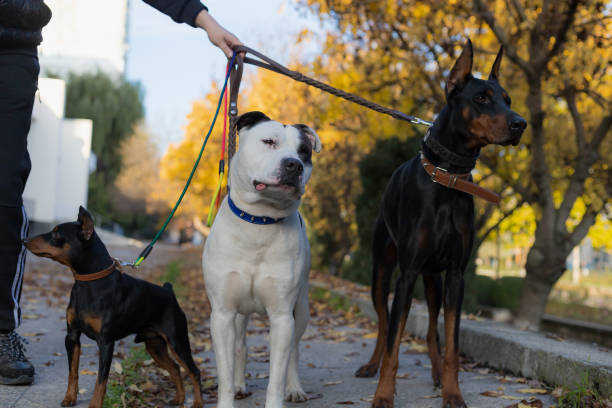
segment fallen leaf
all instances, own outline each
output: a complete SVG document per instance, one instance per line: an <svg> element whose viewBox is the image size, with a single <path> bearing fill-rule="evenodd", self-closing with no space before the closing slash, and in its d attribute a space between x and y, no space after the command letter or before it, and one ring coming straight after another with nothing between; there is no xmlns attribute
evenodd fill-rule
<svg viewBox="0 0 612 408"><path fill-rule="evenodd" d="M115 362L113 366L114 371L118 374L121 375L123 372L123 370L122 366L120 362Z"/></svg>
<svg viewBox="0 0 612 408"><path fill-rule="evenodd" d="M479 394L481 395L489 397L493 397L498 398L505 394L501 391L486 391Z"/></svg>
<svg viewBox="0 0 612 408"><path fill-rule="evenodd" d="M23 336L28 337L32 337L45 335L47 333L39 332L35 332L31 333L24 333Z"/></svg>
<svg viewBox="0 0 612 408"><path fill-rule="evenodd" d="M363 339L373 339L377 338L377 332L371 332L373 333L369 333L362 336Z"/></svg>
<svg viewBox="0 0 612 408"><path fill-rule="evenodd" d="M500 397L500 398L508 400L521 400L524 398L520 397L512 396L508 395L504 395Z"/></svg>
<svg viewBox="0 0 612 408"><path fill-rule="evenodd" d="M83 375L93 375L91 376L97 375L97 373L96 371L92 371L87 369L84 369L79 372Z"/></svg>
<svg viewBox="0 0 612 408"><path fill-rule="evenodd" d="M431 394L433 395L429 395L422 397L425 399L430 399L441 398L441 394Z"/></svg>
<svg viewBox="0 0 612 408"><path fill-rule="evenodd" d="M141 393L143 392L136 384L132 384L128 387L128 391L129 390L133 392Z"/></svg>
<svg viewBox="0 0 612 408"><path fill-rule="evenodd" d="M336 402L337 405L352 405L356 404L352 401L339 401L341 402Z"/></svg>
<svg viewBox="0 0 612 408"><path fill-rule="evenodd" d="M338 381L330 381L323 384L324 386L337 385L342 383L344 382L340 380Z"/></svg>
<svg viewBox="0 0 612 408"><path fill-rule="evenodd" d="M551 392L551 396L556 399L560 398L564 395L565 391L563 388L564 387L557 387Z"/></svg>
<svg viewBox="0 0 612 408"><path fill-rule="evenodd" d="M549 393L548 390L537 388L528 388L524 389L519 389L518 392L525 394L547 394Z"/></svg>
<svg viewBox="0 0 612 408"><path fill-rule="evenodd" d="M86 393L88 391L84 388L82 388L79 390L79 394L81 394L81 395Z"/></svg>

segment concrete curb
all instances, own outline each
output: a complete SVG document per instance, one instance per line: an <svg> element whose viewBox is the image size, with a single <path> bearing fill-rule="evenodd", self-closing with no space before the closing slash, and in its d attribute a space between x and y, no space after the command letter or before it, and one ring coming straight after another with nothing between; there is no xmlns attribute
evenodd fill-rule
<svg viewBox="0 0 612 408"><path fill-rule="evenodd" d="M522 376L537 379L556 386L564 386L569 388L586 387L597 390L604 396L612 396L612 350L608 350L601 346L568 340L562 341L547 337L544 333L519 330L509 325L484 319L479 321L462 319L460 337L460 348L462 353L478 362ZM425 338L428 326L428 314L425 305L413 303L406 326L407 331L416 337ZM352 299L364 315L375 321L376 313L370 300L353 296L341 290L316 282L310 282L314 286L323 287L335 293ZM443 318L439 318L438 326L441 341L444 342Z"/></svg>

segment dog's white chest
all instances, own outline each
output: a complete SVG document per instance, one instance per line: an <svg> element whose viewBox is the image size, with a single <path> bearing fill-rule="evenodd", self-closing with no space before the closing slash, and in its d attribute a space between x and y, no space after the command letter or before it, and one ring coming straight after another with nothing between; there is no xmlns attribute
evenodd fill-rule
<svg viewBox="0 0 612 408"><path fill-rule="evenodd" d="M302 223L297 213L278 224L268 225L258 225L250 224L238 218L223 206L207 240L203 256L203 270L208 296L213 304L247 315L255 312L262 313L292 308L301 285L306 284L309 265L309 247Z"/></svg>

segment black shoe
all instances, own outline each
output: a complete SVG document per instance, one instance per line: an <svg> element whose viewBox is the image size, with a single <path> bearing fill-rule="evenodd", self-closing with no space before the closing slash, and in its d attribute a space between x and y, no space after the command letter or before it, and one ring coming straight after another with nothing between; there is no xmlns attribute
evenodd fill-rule
<svg viewBox="0 0 612 408"><path fill-rule="evenodd" d="M11 385L15 385L32 384L34 377L34 368L24 355L25 349L24 343L27 341L14 331L7 334L0 334L0 384Z"/></svg>

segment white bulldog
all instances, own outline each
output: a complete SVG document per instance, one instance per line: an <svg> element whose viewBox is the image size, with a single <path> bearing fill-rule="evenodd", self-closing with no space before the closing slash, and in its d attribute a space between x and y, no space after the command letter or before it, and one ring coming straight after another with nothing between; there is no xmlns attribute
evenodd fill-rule
<svg viewBox="0 0 612 408"><path fill-rule="evenodd" d="M233 408L234 394L246 394L245 371L247 357L246 330L248 316L254 312L267 314L270 322L270 371L265 408L281 408L285 399L294 402L305 401L307 397L300 384L298 373L298 345L309 320L308 289L308 278L310 266L310 249L303 220L298 212L302 194L312 172L311 154L321 150L321 142L316 133L305 125L285 125L272 120L260 112L250 112L238 117L237 128L240 138L239 148L231 163L229 177L230 192L223 202L207 239L203 256L203 268L206 290L212 306L211 331L217 366L218 384L218 408Z"/></svg>

